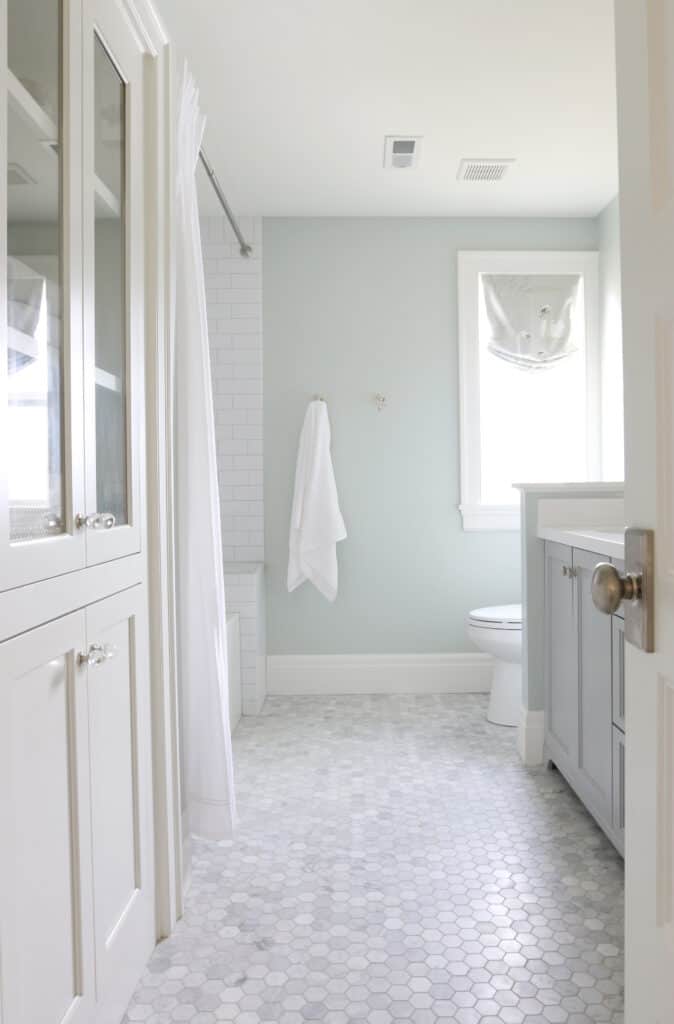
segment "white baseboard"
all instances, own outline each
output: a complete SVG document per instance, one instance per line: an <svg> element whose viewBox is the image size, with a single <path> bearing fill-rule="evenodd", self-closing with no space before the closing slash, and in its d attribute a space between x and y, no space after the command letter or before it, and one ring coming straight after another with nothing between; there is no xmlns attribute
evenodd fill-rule
<svg viewBox="0 0 674 1024"><path fill-rule="evenodd" d="M395 655L337 655L269 656L267 663L267 691L270 695L411 694L484 693L491 689L492 660L488 655L468 652L464 653Z"/></svg>
<svg viewBox="0 0 674 1024"><path fill-rule="evenodd" d="M544 711L532 711L522 707L517 736L517 748L522 761L527 766L533 767L543 763L544 729Z"/></svg>

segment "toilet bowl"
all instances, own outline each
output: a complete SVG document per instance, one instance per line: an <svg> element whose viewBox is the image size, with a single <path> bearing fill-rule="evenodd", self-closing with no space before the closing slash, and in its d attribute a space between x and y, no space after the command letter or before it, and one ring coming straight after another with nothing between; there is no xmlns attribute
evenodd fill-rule
<svg viewBox="0 0 674 1024"><path fill-rule="evenodd" d="M492 656L494 660L492 687L487 717L490 722L500 725L515 726L519 723L521 700L522 609L519 604L508 605L475 609L469 613L467 627L468 637L479 650Z"/></svg>

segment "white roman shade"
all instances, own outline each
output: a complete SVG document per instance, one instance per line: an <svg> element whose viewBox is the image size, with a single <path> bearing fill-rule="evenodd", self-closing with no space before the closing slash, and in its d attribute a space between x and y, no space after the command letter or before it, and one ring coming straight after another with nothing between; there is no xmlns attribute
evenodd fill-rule
<svg viewBox="0 0 674 1024"><path fill-rule="evenodd" d="M488 349L495 355L522 369L535 370L548 368L577 351L573 339L574 316L581 280L580 275L527 275L483 274L481 278L489 331Z"/></svg>

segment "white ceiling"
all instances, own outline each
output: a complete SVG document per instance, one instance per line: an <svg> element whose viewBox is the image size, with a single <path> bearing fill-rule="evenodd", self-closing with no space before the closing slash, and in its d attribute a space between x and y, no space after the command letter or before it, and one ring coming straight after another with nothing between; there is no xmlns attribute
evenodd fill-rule
<svg viewBox="0 0 674 1024"><path fill-rule="evenodd" d="M155 0L180 56L186 55L200 88L202 108L208 117L204 146L238 215L465 215L596 215L617 192L617 172L612 0L187 0ZM455 177L462 157L515 158L517 162L501 183L461 183ZM385 134L424 136L420 165L411 171L382 168ZM212 212L217 208L206 188L201 188Z"/></svg>

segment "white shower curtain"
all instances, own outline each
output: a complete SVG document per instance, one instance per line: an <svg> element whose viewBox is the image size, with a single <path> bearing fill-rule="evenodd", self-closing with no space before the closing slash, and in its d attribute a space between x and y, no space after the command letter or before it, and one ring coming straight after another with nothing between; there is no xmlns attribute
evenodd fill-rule
<svg viewBox="0 0 674 1024"><path fill-rule="evenodd" d="M236 817L229 709L225 602L218 481L206 301L195 174L204 126L194 80L185 68L178 112L176 181L177 185L174 390L175 414L176 545L178 661L181 697L183 774L190 831L204 838L219 839L230 836Z"/></svg>

